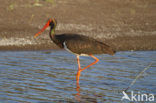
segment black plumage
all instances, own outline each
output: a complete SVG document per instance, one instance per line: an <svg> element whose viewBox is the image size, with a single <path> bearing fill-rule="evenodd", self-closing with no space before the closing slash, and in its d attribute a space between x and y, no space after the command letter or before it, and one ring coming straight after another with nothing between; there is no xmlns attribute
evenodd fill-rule
<svg viewBox="0 0 156 103"><path fill-rule="evenodd" d="M51 19L53 20L49 20L50 31L49 34L52 41L61 48L64 48L73 53L80 55L84 55L99 54L107 54L114 55L115 51L109 46L105 44L90 37L88 37L83 35L73 34L63 34L55 35L55 30L57 23L55 19Z"/></svg>
<svg viewBox="0 0 156 103"><path fill-rule="evenodd" d="M72 52L79 55L83 54L84 56L84 54L88 55L95 54L107 54L114 55L115 51L109 46L105 44L90 37L84 36L85 35L71 34L59 34L57 35L51 34L51 31L50 34L51 40L61 48L65 48L66 50L66 48L70 50Z"/></svg>

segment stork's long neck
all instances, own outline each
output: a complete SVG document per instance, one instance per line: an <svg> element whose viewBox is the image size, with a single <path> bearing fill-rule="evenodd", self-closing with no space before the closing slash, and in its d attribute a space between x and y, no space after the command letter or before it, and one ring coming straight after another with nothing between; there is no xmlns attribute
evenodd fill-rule
<svg viewBox="0 0 156 103"><path fill-rule="evenodd" d="M55 41L56 37L55 39L55 27L52 28L51 26L50 29L49 35L52 41Z"/></svg>

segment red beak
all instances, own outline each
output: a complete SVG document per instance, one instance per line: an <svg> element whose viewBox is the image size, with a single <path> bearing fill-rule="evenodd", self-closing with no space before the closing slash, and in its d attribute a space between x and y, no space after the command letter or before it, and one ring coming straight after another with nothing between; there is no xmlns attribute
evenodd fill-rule
<svg viewBox="0 0 156 103"><path fill-rule="evenodd" d="M48 27L49 27L51 20L52 19L48 20L48 21L45 25L39 32L34 35L34 37L36 37Z"/></svg>

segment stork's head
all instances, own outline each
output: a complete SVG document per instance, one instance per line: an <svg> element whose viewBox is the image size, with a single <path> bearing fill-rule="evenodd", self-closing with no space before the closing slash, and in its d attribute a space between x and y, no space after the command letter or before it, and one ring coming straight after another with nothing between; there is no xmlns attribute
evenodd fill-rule
<svg viewBox="0 0 156 103"><path fill-rule="evenodd" d="M49 26L52 28L50 29L55 29L55 28L57 24L57 22L55 18L50 19L48 20L49 24Z"/></svg>
<svg viewBox="0 0 156 103"><path fill-rule="evenodd" d="M42 29L37 33L36 33L34 37L36 37L48 27L50 26L52 32L53 31L54 31L56 27L57 23L56 19L52 18L53 19L49 19L48 21Z"/></svg>

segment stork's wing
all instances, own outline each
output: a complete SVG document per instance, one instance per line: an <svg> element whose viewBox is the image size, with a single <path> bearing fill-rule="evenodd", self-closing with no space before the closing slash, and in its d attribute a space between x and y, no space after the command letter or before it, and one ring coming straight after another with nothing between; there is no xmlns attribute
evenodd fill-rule
<svg viewBox="0 0 156 103"><path fill-rule="evenodd" d="M65 40L66 47L71 51L77 54L101 54L105 53L110 54L112 53L112 49L107 45L96 40L85 36L81 36L76 38L75 37L71 39Z"/></svg>

